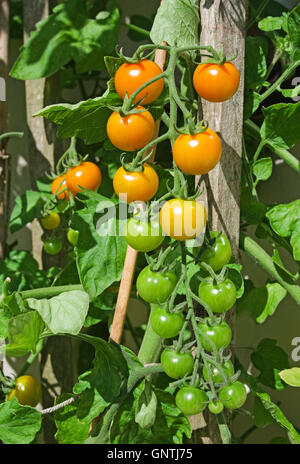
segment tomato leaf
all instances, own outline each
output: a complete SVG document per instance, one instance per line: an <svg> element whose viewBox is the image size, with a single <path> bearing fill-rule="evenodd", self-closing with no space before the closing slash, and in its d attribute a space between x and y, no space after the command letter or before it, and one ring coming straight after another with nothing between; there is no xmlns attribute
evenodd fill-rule
<svg viewBox="0 0 300 464"><path fill-rule="evenodd" d="M56 104L48 106L39 111L35 116L43 116L59 125L57 133L58 137L70 137L75 136L84 140L86 144L90 144L99 142L105 140L107 136L106 129L106 123L112 111L106 105L114 106L118 106L123 102L116 93L107 92L103 96L93 99L89 99L78 103L74 105L68 104Z"/></svg>
<svg viewBox="0 0 300 464"><path fill-rule="evenodd" d="M253 414L254 418L254 425L257 427L263 428L275 422L273 418L266 408L263 405L259 397L255 397L254 400Z"/></svg>
<svg viewBox="0 0 300 464"><path fill-rule="evenodd" d="M263 109L263 113L265 118L260 131L262 140L266 140L272 141L272 144L282 148L288 149L294 146L299 139L299 134L300 102L298 103L281 103L273 105Z"/></svg>
<svg viewBox="0 0 300 464"><path fill-rule="evenodd" d="M248 36L246 39L246 50L245 54L246 58L245 65L245 84L246 88L255 90L261 86L265 80L266 75L267 71L267 66L266 59L268 52L268 40L264 37L254 37Z"/></svg>
<svg viewBox="0 0 300 464"><path fill-rule="evenodd" d="M300 387L300 368L298 367L293 367L295 368L287 369L283 370L279 372L279 375L282 380L289 385L295 387Z"/></svg>
<svg viewBox="0 0 300 464"><path fill-rule="evenodd" d="M290 237L290 243L293 249L293 255L295 260L300 261L300 200L296 200L288 204L283 204L277 205L270 209L266 214L272 228L279 236L284 237Z"/></svg>
<svg viewBox="0 0 300 464"><path fill-rule="evenodd" d="M41 212L46 198L46 194L34 191L27 190L25 194L16 198L15 205L11 214L10 223L10 230L12 233L16 232L22 228L28 223L41 216Z"/></svg>
<svg viewBox="0 0 300 464"><path fill-rule="evenodd" d="M35 352L36 345L44 328L44 324L38 313L34 311L29 311L29 312L13 317L8 321L8 344L1 347L5 352L7 356L13 356L17 357L22 356L31 351Z"/></svg>
<svg viewBox="0 0 300 464"><path fill-rule="evenodd" d="M151 386L151 383L145 379L143 389L138 396L136 405L135 416L135 421L141 428L146 429L150 428L154 425L156 417L157 402L157 398L155 393Z"/></svg>
<svg viewBox="0 0 300 464"><path fill-rule="evenodd" d="M258 181L265 181L271 177L272 173L272 160L269 156L265 158L261 158L255 161L252 167L253 174L254 174Z"/></svg>
<svg viewBox="0 0 300 464"><path fill-rule="evenodd" d="M59 409L54 412L54 417L55 423L57 427L57 431L55 437L60 444L83 444L87 438L89 433L90 424L81 422L77 416L77 409L79 400L75 398L75 401L70 404ZM73 396L69 394L63 394L55 400L55 405L59 404Z"/></svg>
<svg viewBox="0 0 300 464"><path fill-rule="evenodd" d="M29 307L37 311L50 331L55 334L63 333L76 334L80 331L83 326L88 311L89 303L89 299L88 294L82 291L75 291L65 292L59 295L49 299L40 299L40 300L32 298L26 300Z"/></svg>
<svg viewBox="0 0 300 464"><path fill-rule="evenodd" d="M151 39L156 45L165 42L172 46L194 46L198 45L199 37L198 29L199 25L199 8L197 0L164 0L161 4L157 11L150 34Z"/></svg>
<svg viewBox="0 0 300 464"><path fill-rule="evenodd" d="M268 339L262 339L255 350L251 354L251 360L253 364L260 372L258 379L263 385L273 388L277 390L281 390L285 388L285 386L278 375L279 371L289 367L288 355L278 346L276 340Z"/></svg>
<svg viewBox="0 0 300 464"><path fill-rule="evenodd" d="M84 208L78 211L73 218L73 223L76 229L79 230L79 239L76 249L77 265L80 278L82 284L92 300L102 293L108 287L121 279L124 262L127 246L123 233L125 224L125 220L119 219L118 216L120 211L115 200L110 200L98 194L93 194L84 203ZM83 195L89 195L86 191Z"/></svg>
<svg viewBox="0 0 300 464"><path fill-rule="evenodd" d="M0 404L0 439L6 444L26 444L31 443L34 439L41 426L41 415L39 411L29 406L21 406L15 398L11 400Z"/></svg>
<svg viewBox="0 0 300 464"><path fill-rule="evenodd" d="M37 24L37 30L32 32L29 39L22 48L19 56L11 71L11 76L17 79L35 79L51 76L72 60L76 63L77 72L81 73L93 70L102 70L104 66L104 56L113 52L118 38L120 15L116 4L111 0L107 2L107 13L105 18L101 17L94 19L89 19L86 3L81 0L69 0L53 8L53 14Z"/></svg>

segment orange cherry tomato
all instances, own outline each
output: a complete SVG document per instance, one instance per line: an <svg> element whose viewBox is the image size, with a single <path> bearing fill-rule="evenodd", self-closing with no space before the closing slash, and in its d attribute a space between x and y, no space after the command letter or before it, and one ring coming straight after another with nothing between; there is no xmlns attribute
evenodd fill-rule
<svg viewBox="0 0 300 464"><path fill-rule="evenodd" d="M101 183L102 175L100 170L97 165L93 163L88 161L83 161L80 165L73 167L69 169L66 175L66 181L68 189L72 192L74 196L81 191L81 187L86 189L93 190L97 190Z"/></svg>
<svg viewBox="0 0 300 464"><path fill-rule="evenodd" d="M68 190L65 190L67 188L66 179L66 175L64 174L60 176L59 176L52 181L51 187L51 191L53 195L55 194L58 199L61 200L69 200L69 194ZM65 191L63 192L64 189Z"/></svg>
<svg viewBox="0 0 300 464"><path fill-rule="evenodd" d="M196 68L193 75L193 81L194 87L199 96L211 102L222 102L231 98L236 92L239 86L240 77L239 72L233 63L229 62L225 62L223 65L208 63L199 64Z"/></svg>
<svg viewBox="0 0 300 464"><path fill-rule="evenodd" d="M135 151L145 146L152 140L154 133L155 122L149 110L144 112L131 114L123 117L117 112L113 112L110 116L107 122L107 134L112 144L121 150L128 151ZM144 108L138 105L137 109L140 110Z"/></svg>
<svg viewBox="0 0 300 464"><path fill-rule="evenodd" d="M176 139L173 148L173 157L177 166L184 172L187 174L198 175L205 174L214 168L220 159L222 151L222 145L219 136L211 129L207 128L205 131L192 135L187 134L181 135Z"/></svg>
<svg viewBox="0 0 300 464"><path fill-rule="evenodd" d="M195 238L204 230L207 218L206 210L202 204L194 200L184 200L177 197L166 202L160 211L160 224L165 234L177 240L182 241Z"/></svg>
<svg viewBox="0 0 300 464"><path fill-rule="evenodd" d="M141 86L163 72L161 68L153 61L146 59L136 63L125 63L118 68L114 78L115 88L120 97L124 99L126 92L129 96L133 93ZM164 79L162 78L154 82L138 93L138 94L134 101L134 104L143 98L142 104L147 104L152 102L161 95L164 85Z"/></svg>
<svg viewBox="0 0 300 464"><path fill-rule="evenodd" d="M121 166L116 172L113 179L113 184L115 192L122 200L128 203L135 201L142 201L147 202L154 196L157 191L159 183L159 180L155 170L145 162L143 172L131 172L127 171Z"/></svg>

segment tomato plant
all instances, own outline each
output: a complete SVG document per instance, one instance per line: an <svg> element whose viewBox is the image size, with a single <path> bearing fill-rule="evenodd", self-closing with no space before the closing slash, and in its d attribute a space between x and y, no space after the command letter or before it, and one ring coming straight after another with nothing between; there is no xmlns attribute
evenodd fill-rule
<svg viewBox="0 0 300 464"><path fill-rule="evenodd" d="M247 397L246 388L241 382L237 381L229 385L222 387L219 393L219 397L222 402L226 408L231 409L237 409L241 407L245 402Z"/></svg>
<svg viewBox="0 0 300 464"><path fill-rule="evenodd" d="M147 266L139 273L136 284L139 296L149 303L164 303L169 297L175 288L177 281L176 275L173 271L169 270L165 272L159 271L152 271L150 267L151 266Z"/></svg>
<svg viewBox="0 0 300 464"><path fill-rule="evenodd" d="M153 198L157 191L159 183L158 176L152 166L145 164L142 172L134 171L128 171L121 167L116 172L113 179L113 184L115 192L122 200L130 203L134 201L141 201L146 202Z"/></svg>
<svg viewBox="0 0 300 464"><path fill-rule="evenodd" d="M62 249L62 243L61 239L53 237L51 238L47 238L44 242L44 243L43 247L45 252L50 255L55 255L59 253Z"/></svg>
<svg viewBox="0 0 300 464"><path fill-rule="evenodd" d="M107 122L107 134L112 144L120 150L129 151L135 151L147 145L151 140L154 134L154 120L150 112L146 110L143 107L139 106L135 109L140 112L130 114L127 116L121 116L121 114L116 111L112 113Z"/></svg>
<svg viewBox="0 0 300 464"><path fill-rule="evenodd" d="M216 231L210 231L210 237L213 241L213 243L209 244L207 248L201 253L201 260L205 262L211 266L214 271L218 271L222 269L224 265L228 264L232 255L231 246L229 241L227 237L223 234L221 234Z"/></svg>
<svg viewBox="0 0 300 464"><path fill-rule="evenodd" d="M200 97L212 102L222 102L231 98L236 92L239 86L240 78L239 72L233 63L227 62L223 64L209 63L199 64L195 70L193 76L193 82L195 89Z"/></svg>
<svg viewBox="0 0 300 464"><path fill-rule="evenodd" d="M231 280L227 278L223 282L215 284L211 282L202 282L200 283L198 292L199 296L202 300L213 312L218 313L223 313L227 311L233 307L236 301L236 288L234 284Z"/></svg>
<svg viewBox="0 0 300 464"><path fill-rule="evenodd" d="M24 375L17 378L16 381L15 386L10 393L8 397L9 402L15 396L20 404L29 406L34 407L41 401L42 394L41 387L40 383L33 377L29 375Z"/></svg>
<svg viewBox="0 0 300 464"><path fill-rule="evenodd" d="M289 420L289 405L281 394L287 385L300 386L298 368L290 368L290 357L276 342L271 324L260 325L271 316L287 341L286 311L278 311L286 302L300 304L299 269L299 200L289 192L300 173L296 144L299 140L299 86L294 83L299 67L299 41L300 5L289 11L281 3L270 1L224 2L220 16L219 2L167 0L146 7L154 16L130 15L130 8L111 1L67 0L49 5L49 12L32 32L28 26L28 17L33 25L37 14L30 2L23 2L24 12L17 11L20 2L11 2L11 22L1 17L0 57L5 75L11 74L11 98L1 106L1 129L6 127L9 106L11 127L15 120L21 126L21 114L15 118L12 100L20 97L26 104L23 154L9 140L23 135L17 132L0 133L0 338L5 341L5 358L0 367L0 443L33 443L38 432L49 442L84 444L184 444L197 441L204 434L193 431L188 416L201 413L207 405L205 436L217 443L248 443L254 438L263 443L266 426L278 427L291 443L300 444L299 430ZM21 381L30 367L42 371L45 394L41 410L34 409L40 394L25 406ZM8 28L21 44L23 15L26 40L12 69L7 69ZM15 79L28 81L14 92ZM125 27L132 42L125 43ZM27 359L20 367L14 358ZM224 408L235 410L233 415L222 412ZM13 379L5 373L17 370ZM11 198L16 200L10 212Z"/></svg>
<svg viewBox="0 0 300 464"><path fill-rule="evenodd" d="M97 190L101 183L102 175L100 170L96 164L88 161L85 161L78 165L69 169L66 175L66 181L68 189L74 196L81 191L81 188L92 190Z"/></svg>
<svg viewBox="0 0 300 464"><path fill-rule="evenodd" d="M165 234L177 240L182 241L195 238L197 236L203 231L206 223L206 210L202 204L194 200L184 200L179 198L175 198L167 201L163 206L160 212L160 223Z"/></svg>
<svg viewBox="0 0 300 464"><path fill-rule="evenodd" d="M211 129L208 128L202 132L193 135L185 134L180 135L176 140L173 146L173 158L179 168L187 174L197 175L206 174L216 166L220 159L222 151L222 145L219 136Z"/></svg>
<svg viewBox="0 0 300 464"><path fill-rule="evenodd" d="M219 350L226 347L231 343L232 333L229 325L224 321L218 324L210 324L208 319L202 319L198 324L199 329L200 333L201 342L204 349L208 351L213 351L215 346L217 350Z"/></svg>
<svg viewBox="0 0 300 464"><path fill-rule="evenodd" d="M118 68L115 75L115 87L117 92L123 100L126 94L129 96L139 89L141 86L162 73L161 69L155 62L145 59L135 63L125 63ZM164 80L162 78L149 85L139 92L135 98L134 102L138 102L142 99L142 104L148 104L159 98L164 86Z"/></svg>
<svg viewBox="0 0 300 464"><path fill-rule="evenodd" d="M192 354L189 352L180 352L178 353L170 349L164 349L161 355L161 360L162 366L166 374L170 377L175 379L182 378L187 375L191 374L194 364L194 360Z"/></svg>
<svg viewBox="0 0 300 464"><path fill-rule="evenodd" d="M204 410L207 405L208 401L208 397L205 391L202 390L195 387L190 386L186 386L181 388L176 395L176 403L178 407L184 414L188 416L198 414Z"/></svg>
<svg viewBox="0 0 300 464"><path fill-rule="evenodd" d="M168 312L163 308L159 307L155 307L151 315L151 324L153 329L160 337L165 338L173 338L177 336L180 332L183 326L184 322L184 317L181 312L173 313Z"/></svg>

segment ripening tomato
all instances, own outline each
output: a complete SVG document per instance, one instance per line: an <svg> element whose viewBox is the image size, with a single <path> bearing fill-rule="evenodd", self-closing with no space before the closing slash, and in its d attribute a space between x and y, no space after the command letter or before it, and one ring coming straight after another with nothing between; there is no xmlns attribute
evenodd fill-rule
<svg viewBox="0 0 300 464"><path fill-rule="evenodd" d="M56 229L59 225L61 221L59 214L53 211L52 210L49 214L41 218L41 223L45 230L52 230Z"/></svg>
<svg viewBox="0 0 300 464"><path fill-rule="evenodd" d="M41 386L39 382L33 377L29 375L25 375L17 378L16 380L16 384L14 388L10 393L7 400L11 401L13 397L16 397L20 404L34 407L40 402L42 393L41 392Z"/></svg>
<svg viewBox="0 0 300 464"><path fill-rule="evenodd" d="M154 133L155 123L150 111L145 111L141 113L133 113L123 117L116 111L109 116L107 123L107 134L112 144L121 150L128 151L134 151L144 147L152 140ZM138 105L137 110L143 110L144 108Z"/></svg>
<svg viewBox="0 0 300 464"><path fill-rule="evenodd" d="M185 415L189 416L198 414L205 409L209 400L206 392L198 388L191 386L184 386L177 392L175 401L177 406L181 411Z"/></svg>
<svg viewBox="0 0 300 464"><path fill-rule="evenodd" d="M211 129L208 128L204 131L193 135L185 134L180 135L175 141L172 151L174 160L176 164L184 173L194 175L200 175L205 174L212 170L219 161L222 153L222 144L218 135Z"/></svg>
<svg viewBox="0 0 300 464"><path fill-rule="evenodd" d="M182 241L195 238L197 236L203 231L205 226L207 217L205 208L202 204L194 200L186 200L175 198L166 202L160 211L160 223L165 234L177 240Z"/></svg>
<svg viewBox="0 0 300 464"><path fill-rule="evenodd" d="M133 93L140 87L147 82L162 73L161 69L155 62L145 59L137 63L125 63L119 67L115 75L114 80L115 88L120 97L124 99L126 92L129 96ZM154 82L138 93L138 94L134 101L134 104L144 97L142 103L147 104L152 102L161 95L164 85L164 79L162 78Z"/></svg>
<svg viewBox="0 0 300 464"><path fill-rule="evenodd" d="M225 62L224 64L207 63L199 64L196 68L193 75L193 81L194 87L199 96L211 102L222 102L231 98L236 92L239 86L240 77L239 72L233 63L229 62Z"/></svg>
<svg viewBox="0 0 300 464"><path fill-rule="evenodd" d="M129 246L140 252L148 252L152 251L160 246L166 237L163 235L161 227L158 221L154 220L149 222L142 220L136 219L133 217L128 219L125 228L125 239Z"/></svg>
<svg viewBox="0 0 300 464"><path fill-rule="evenodd" d="M74 196L81 191L81 187L86 189L95 191L99 188L102 179L102 175L100 170L96 164L88 161L83 161L80 165L73 167L69 169L66 175L66 180L67 186Z"/></svg>
<svg viewBox="0 0 300 464"><path fill-rule="evenodd" d="M148 202L156 193L159 185L159 180L156 172L149 164L145 163L143 172L133 171L127 171L121 166L116 172L113 179L113 185L115 192L120 198L120 199L129 203L136 201Z"/></svg>
<svg viewBox="0 0 300 464"><path fill-rule="evenodd" d="M64 173L63 175L59 176L53 180L51 186L51 190L52 194L57 196L56 197L60 200L69 200L69 193L67 189L66 176Z"/></svg>

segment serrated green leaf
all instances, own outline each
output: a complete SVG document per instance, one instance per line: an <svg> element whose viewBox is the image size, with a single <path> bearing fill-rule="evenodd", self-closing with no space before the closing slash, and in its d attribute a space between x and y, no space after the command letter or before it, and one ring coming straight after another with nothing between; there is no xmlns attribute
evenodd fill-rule
<svg viewBox="0 0 300 464"><path fill-rule="evenodd" d="M29 406L21 406L15 398L11 400L0 404L0 439L6 444L30 444L34 439L41 426L41 415L39 411Z"/></svg>
<svg viewBox="0 0 300 464"><path fill-rule="evenodd" d="M299 141L299 129L300 107L300 102L296 103L281 103L273 105L263 109L263 113L265 118L260 131L262 140L268 140L272 142L272 144L282 148L288 149L294 146Z"/></svg>
<svg viewBox="0 0 300 464"><path fill-rule="evenodd" d="M199 37L198 26L199 28L199 2L196 0L164 0L161 4L157 11L150 34L151 39L154 43L159 44L165 42L172 46L189 46L198 45Z"/></svg>
<svg viewBox="0 0 300 464"><path fill-rule="evenodd" d="M87 438L89 433L90 424L81 422L77 416L78 398L74 402L62 408L55 411L54 416L55 423L57 427L57 431L55 437L60 444L83 444ZM73 396L69 394L63 394L56 400L56 404L62 403L63 401L67 400Z"/></svg>
<svg viewBox="0 0 300 464"><path fill-rule="evenodd" d="M27 190L25 194L21 196L16 198L15 205L11 214L10 222L9 226L12 233L16 232L38 217L41 217L41 212L46 198L46 194L34 191Z"/></svg>
<svg viewBox="0 0 300 464"><path fill-rule="evenodd" d="M11 318L8 323L8 344L0 348L5 349L6 356L22 356L31 351L35 352L36 345L44 328L44 324L38 313L34 311L30 311Z"/></svg>
<svg viewBox="0 0 300 464"><path fill-rule="evenodd" d="M258 28L263 31L268 32L272 31L279 30L282 28L283 21L283 17L275 17L269 16L265 18L258 22Z"/></svg>
<svg viewBox="0 0 300 464"><path fill-rule="evenodd" d="M147 429L152 427L155 422L156 416L157 403L157 399L156 395L149 382L145 379L144 388L140 394L137 399L135 414L135 422L143 429Z"/></svg>
<svg viewBox="0 0 300 464"><path fill-rule="evenodd" d="M30 308L34 309L38 312L48 328L52 333L57 334L62 333L77 334L82 328L88 311L89 303L89 299L88 294L82 291L71 291L62 293L59 295L49 299L43 299L39 300L32 298L28 299L27 302Z"/></svg>
<svg viewBox="0 0 300 464"><path fill-rule="evenodd" d="M268 52L268 40L264 37L253 37L249 36L246 38L245 63L245 84L246 88L255 90L258 87L264 82L266 76L267 70L267 66L266 59Z"/></svg>

